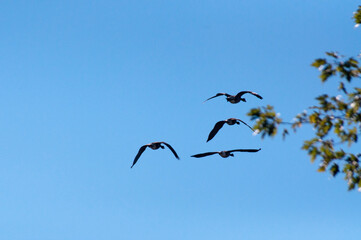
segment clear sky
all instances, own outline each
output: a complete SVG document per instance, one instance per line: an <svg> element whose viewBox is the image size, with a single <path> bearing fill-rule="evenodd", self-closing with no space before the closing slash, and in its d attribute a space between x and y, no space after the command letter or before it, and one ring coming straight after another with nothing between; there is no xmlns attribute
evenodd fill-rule
<svg viewBox="0 0 361 240"><path fill-rule="evenodd" d="M25 1L2 1L0 11L0 208L0 239L24 240L91 239L215 239L319 240L360 239L361 194L357 191L349 192L341 175L335 178L317 172L318 163L311 164L306 153L300 149L303 140L311 137L312 131L305 129L283 141L280 137L263 140L242 126L225 126L214 139L206 143L208 133L217 121L234 117L250 122L246 115L249 108L272 104L286 121L313 103L315 96L334 87L333 83L321 84L316 70L309 66L313 59L324 56L324 51L338 51L346 55L357 55L360 51L361 29L355 29L351 18L359 3L349 0L245 1L241 0L211 1L120 1L116 0L82 1ZM248 103L228 104L222 96L203 104L204 100L219 92L237 93L242 90L251 90L263 95L263 100L247 95ZM140 146L154 141L166 141L174 147L181 159L177 161L169 150L145 151L136 165L129 169ZM190 158L192 154L236 148L263 148L259 153L236 153L236 157L224 159L216 155L200 159Z"/></svg>

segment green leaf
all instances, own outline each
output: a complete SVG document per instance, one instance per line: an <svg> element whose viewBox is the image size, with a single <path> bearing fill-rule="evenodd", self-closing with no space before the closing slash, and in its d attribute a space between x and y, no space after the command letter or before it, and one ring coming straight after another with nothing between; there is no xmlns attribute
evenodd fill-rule
<svg viewBox="0 0 361 240"><path fill-rule="evenodd" d="M343 82L340 82L338 89L338 90L342 90L346 95L347 93L345 86Z"/></svg>
<svg viewBox="0 0 361 240"><path fill-rule="evenodd" d="M339 172L339 166L335 163L331 166L330 171L332 176L335 177Z"/></svg>
<svg viewBox="0 0 361 240"><path fill-rule="evenodd" d="M355 59L354 58L350 58L349 61L349 63L352 65L350 66L357 67L359 62Z"/></svg>
<svg viewBox="0 0 361 240"><path fill-rule="evenodd" d="M325 172L326 170L325 166L320 166L317 171L320 172Z"/></svg>
<svg viewBox="0 0 361 240"><path fill-rule="evenodd" d="M326 59L317 59L310 65L315 67L318 68L323 65L327 63Z"/></svg>
<svg viewBox="0 0 361 240"><path fill-rule="evenodd" d="M339 58L340 56L335 52L326 52L326 55L330 56L334 58Z"/></svg>
<svg viewBox="0 0 361 240"><path fill-rule="evenodd" d="M357 24L361 24L361 6L359 6L358 10L354 13L353 18L355 23Z"/></svg>

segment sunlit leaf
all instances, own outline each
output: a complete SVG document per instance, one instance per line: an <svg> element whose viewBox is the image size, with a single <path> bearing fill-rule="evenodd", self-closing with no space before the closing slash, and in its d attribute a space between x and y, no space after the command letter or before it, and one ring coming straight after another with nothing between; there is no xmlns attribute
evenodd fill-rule
<svg viewBox="0 0 361 240"><path fill-rule="evenodd" d="M311 65L317 68L318 68L323 65L326 64L326 59L316 59Z"/></svg>
<svg viewBox="0 0 361 240"><path fill-rule="evenodd" d="M320 172L325 172L326 170L325 166L320 166L317 171Z"/></svg>

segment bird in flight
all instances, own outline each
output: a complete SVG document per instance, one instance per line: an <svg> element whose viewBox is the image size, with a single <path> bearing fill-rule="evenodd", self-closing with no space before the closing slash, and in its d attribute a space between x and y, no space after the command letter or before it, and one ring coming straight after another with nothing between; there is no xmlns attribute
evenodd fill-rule
<svg viewBox="0 0 361 240"><path fill-rule="evenodd" d="M263 97L256 93L251 91L241 91L236 95L232 95L225 93L217 93L215 96L211 97L204 101L205 102L211 99L216 97L225 95L226 96L226 100L231 103L236 104L234 103L239 103L241 101L246 102L246 99L241 97L245 94L248 93L249 93L255 96L260 99L263 99Z"/></svg>
<svg viewBox="0 0 361 240"><path fill-rule="evenodd" d="M207 141L207 142L211 140L218 132L223 126L226 122L229 125L240 124L240 122L247 126L248 127L253 131L254 131L250 126L243 121L239 119L233 118L229 118L229 119L217 122L214 127L209 134Z"/></svg>
<svg viewBox="0 0 361 240"><path fill-rule="evenodd" d="M161 148L164 149L165 147L161 144L163 144L169 148L177 159L179 159L179 158L177 154L173 148L168 143L164 142L154 142L141 146L135 158L131 167L132 168L136 163L140 157L143 152L144 152L147 147L152 148L150 149L154 150Z"/></svg>
<svg viewBox="0 0 361 240"><path fill-rule="evenodd" d="M191 157L199 158L215 154L219 154L222 158L226 158L230 156L234 157L234 154L231 152L257 152L261 150L261 148L257 149L238 149L226 151L214 152L210 152L198 154L192 155Z"/></svg>

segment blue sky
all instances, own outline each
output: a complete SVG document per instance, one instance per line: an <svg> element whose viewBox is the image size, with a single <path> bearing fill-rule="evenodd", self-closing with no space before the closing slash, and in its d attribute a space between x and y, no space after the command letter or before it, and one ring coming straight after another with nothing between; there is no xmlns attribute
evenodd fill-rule
<svg viewBox="0 0 361 240"><path fill-rule="evenodd" d="M260 1L74 1L4 1L0 10L0 123L1 127L0 150L0 239L248 239L329 239L359 239L361 229L359 224L361 195L358 191L349 192L341 175L335 178L317 172L318 163L311 164L306 153L300 150L303 141L313 132L307 128L284 141L279 137L263 140L244 127L226 126L207 144L206 139L215 122L231 117L240 118L250 123L246 115L249 108L272 104L285 120L292 120L293 116L314 103L314 97L326 91L333 91L334 83L321 84L316 70L309 66L313 59L323 56L325 51L338 51L347 55L358 55L361 30L353 28L352 15L358 4L352 0L336 1ZM253 90L264 96L263 101L249 95L246 103L230 104L220 97L203 104L204 100L218 92L236 93L242 90ZM139 147L154 141L166 141L174 147L182 160L176 161L169 150L146 150L134 168L130 167ZM200 152L259 147L263 150L257 153L237 153L234 158L223 159L218 156L196 159L189 156Z"/></svg>

